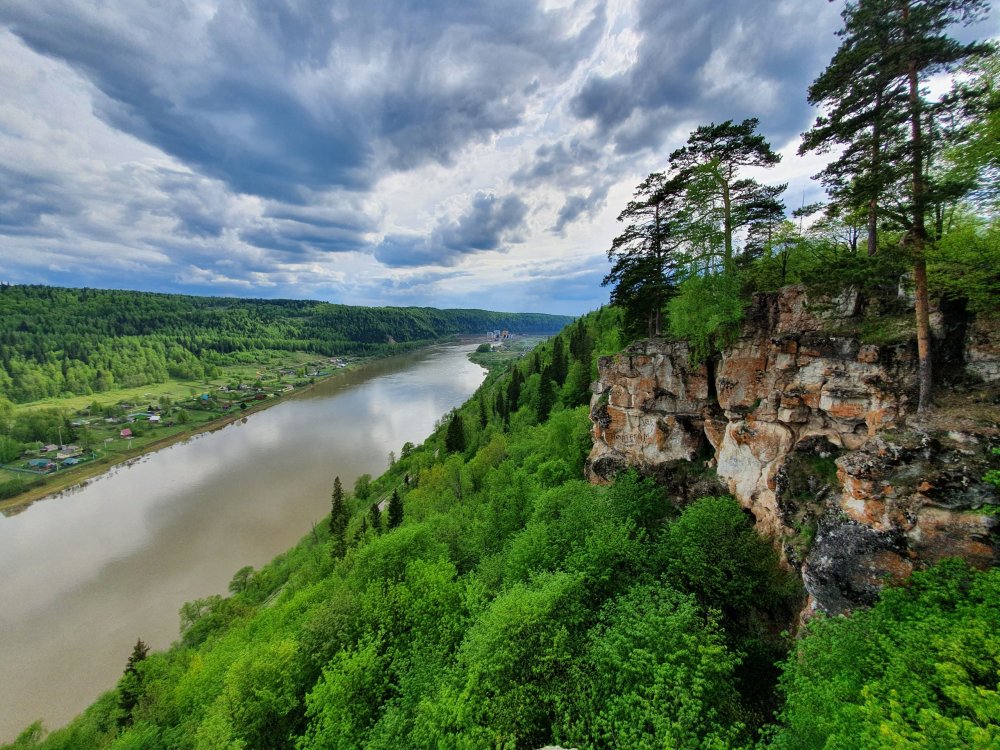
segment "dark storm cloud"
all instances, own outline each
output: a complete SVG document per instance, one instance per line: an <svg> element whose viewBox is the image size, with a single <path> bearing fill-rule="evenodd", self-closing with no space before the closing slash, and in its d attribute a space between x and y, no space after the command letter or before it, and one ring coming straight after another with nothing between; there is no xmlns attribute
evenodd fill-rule
<svg viewBox="0 0 1000 750"><path fill-rule="evenodd" d="M776 143L783 142L808 126L811 113L805 101L807 87L835 50L838 6L824 1L725 0L709 3L698 0L642 0L637 27L643 37L634 63L626 70L608 76L591 75L572 100L570 109L577 118L593 121L601 135L611 139L619 153L633 153L648 147L658 147L671 129L683 124L695 125L759 115L763 132Z"/></svg>
<svg viewBox="0 0 1000 750"><path fill-rule="evenodd" d="M556 223L553 228L554 233L562 235L569 224L583 217L592 217L602 208L606 201L610 185L603 185L595 188L587 194L573 194L567 197L557 215Z"/></svg>
<svg viewBox="0 0 1000 750"><path fill-rule="evenodd" d="M293 222L283 222L266 228L244 230L240 232L240 239L249 244L257 247L275 250L283 253L300 256L305 256L317 253L344 252L358 250L361 244L357 232L347 229L316 227L312 225Z"/></svg>
<svg viewBox="0 0 1000 750"><path fill-rule="evenodd" d="M30 174L0 165L0 235L19 236L38 236L50 233L51 229L43 227L43 219L50 215L67 215L79 211L79 204L57 184L49 181L38 175Z"/></svg>
<svg viewBox="0 0 1000 750"><path fill-rule="evenodd" d="M349 204L336 208L279 204L272 204L264 214L263 224L241 230L239 234L241 240L256 247L273 250L289 255L304 257L321 254L354 251L367 248L371 242L367 236L377 230L377 224L363 211L357 209Z"/></svg>
<svg viewBox="0 0 1000 750"><path fill-rule="evenodd" d="M516 171L511 178L515 184L530 186L545 182L560 183L582 170L598 162L601 152L597 145L584 143L579 139L573 139L568 142L559 142L552 144L544 144L536 149L532 162Z"/></svg>
<svg viewBox="0 0 1000 750"><path fill-rule="evenodd" d="M473 253L505 249L506 244L520 242L529 207L517 196L511 195L500 198L493 195L478 194L469 209L455 221L441 221L430 235L389 235L375 249L375 257L384 265L394 267L435 265L452 266L463 257Z"/></svg>
<svg viewBox="0 0 1000 750"><path fill-rule="evenodd" d="M489 138L519 123L530 96L539 89L539 79L562 80L592 49L605 25L602 7L593 12L574 6L561 11L544 11L535 0L500 0L488 3L447 0L431 3L409 0L361 2L243 2L223 0L210 12L199 5L173 0L152 5L120 0L97 5L83 0L9 0L0 6L0 19L37 52L64 60L92 81L103 95L95 110L107 122L154 145L206 175L221 179L237 191L293 202L307 200L304 191L332 188L367 189L388 172L432 163L452 164L460 148ZM569 29L582 13L590 20L579 31Z"/></svg>

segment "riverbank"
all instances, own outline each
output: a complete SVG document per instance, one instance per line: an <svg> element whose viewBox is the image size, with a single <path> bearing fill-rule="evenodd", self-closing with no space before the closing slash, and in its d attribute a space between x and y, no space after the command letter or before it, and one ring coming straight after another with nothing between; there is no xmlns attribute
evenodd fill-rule
<svg viewBox="0 0 1000 750"><path fill-rule="evenodd" d="M105 456L77 468L65 470L65 474L50 475L44 485L32 488L14 497L0 502L0 514L13 515L24 510L37 501L53 497L86 484L92 480L103 475L116 466L128 463L144 456L205 433L213 432L277 404L296 394L312 389L317 384L310 384L284 397L278 397L255 403L244 411L235 412L194 426L189 430L159 439L140 447L129 449L111 456ZM333 373L319 383L336 377L339 373Z"/></svg>
<svg viewBox="0 0 1000 750"><path fill-rule="evenodd" d="M293 546L329 513L331 490L336 476L349 491L360 474L379 476L407 442L417 446L431 434L443 415L465 402L485 378L485 372L466 357L476 344L443 344L372 361L340 377L325 380L239 422L137 459L50 501L36 502L23 512L0 518L0 599L3 603L0 672L6 679L4 699L0 704L0 742L12 740L21 729L40 717L50 729L61 726L116 683L138 636L155 650L166 649L178 636L178 611L183 603L227 594L235 572L249 565L258 569Z"/></svg>
<svg viewBox="0 0 1000 750"><path fill-rule="evenodd" d="M356 360L325 375L315 377L289 391L276 394L263 400L250 400L246 402L246 408L235 410L204 422L192 424L185 429L133 448L118 449L114 454L106 454L92 461L73 468L61 470L56 474L39 475L45 484L29 488L17 495L0 501L0 514L7 516L16 515L38 501L52 498L85 485L94 479L102 476L115 467L132 462L144 456L185 441L202 434L214 432L285 401L310 392L318 386L347 376L375 362L389 359L438 344L452 342L472 337L449 338L381 356L372 356Z"/></svg>

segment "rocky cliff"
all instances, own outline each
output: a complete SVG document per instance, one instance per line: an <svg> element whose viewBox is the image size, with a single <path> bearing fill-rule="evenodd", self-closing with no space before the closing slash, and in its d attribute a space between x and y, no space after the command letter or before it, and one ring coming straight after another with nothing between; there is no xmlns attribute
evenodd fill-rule
<svg viewBox="0 0 1000 750"><path fill-rule="evenodd" d="M739 338L713 362L692 365L684 342L640 341L617 356L601 358L592 401L593 447L586 468L591 481L604 482L629 465L672 486L680 502L718 487L731 493L753 516L759 530L780 545L788 563L800 569L811 607L837 613L872 601L885 580L904 578L915 568L949 556L961 556L980 566L992 565L997 556L1000 494L981 478L998 460L990 450L1000 443L1000 327L993 320L955 323L937 315L937 329L943 338L961 336L964 341L942 340L941 351L958 352L968 372L953 389L944 392L931 418L915 418L916 357L906 311L850 293L836 299L810 300L803 287L789 287L778 293L755 295Z"/></svg>

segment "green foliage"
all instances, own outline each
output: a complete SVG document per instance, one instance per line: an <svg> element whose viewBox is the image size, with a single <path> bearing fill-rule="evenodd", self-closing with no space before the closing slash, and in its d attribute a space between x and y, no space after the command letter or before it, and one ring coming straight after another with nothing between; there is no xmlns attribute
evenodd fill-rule
<svg viewBox="0 0 1000 750"><path fill-rule="evenodd" d="M674 336L687 339L691 347L691 356L694 361L703 361L728 344L737 335L744 316L745 301L742 292L740 280L736 275L692 275L681 284L678 294L668 304L670 331Z"/></svg>
<svg viewBox="0 0 1000 750"><path fill-rule="evenodd" d="M740 659L726 648L724 634L715 617L706 615L691 597L680 593L665 581L635 586L603 608L598 625L590 631L585 652L574 669L574 685L579 696L565 727L566 743L586 747L622 747L651 750L667 747L732 748L743 730L738 718L739 696L735 688L734 670Z"/></svg>
<svg viewBox="0 0 1000 750"><path fill-rule="evenodd" d="M851 617L817 618L783 667L781 687L785 700L771 746L782 749L828 747L907 748L997 747L1000 741L1000 638L994 626L1000 617L1000 572L977 573L959 561L950 561L926 572L915 573L904 587L884 590L881 601L868 611L855 612Z"/></svg>
<svg viewBox="0 0 1000 750"><path fill-rule="evenodd" d="M23 444L20 442L6 435L0 435L0 463L9 463L14 461L19 458L23 451Z"/></svg>
<svg viewBox="0 0 1000 750"><path fill-rule="evenodd" d="M373 529L376 534L381 534L382 530L382 521L381 512L377 503L373 503L370 507L368 513L368 518L369 526Z"/></svg>
<svg viewBox="0 0 1000 750"><path fill-rule="evenodd" d="M987 471L982 480L999 488L1000 488L1000 469L992 469ZM1000 448L994 448L992 452L994 456L1000 456Z"/></svg>
<svg viewBox="0 0 1000 750"><path fill-rule="evenodd" d="M668 529L666 565L671 579L684 590L697 593L699 600L708 607L730 613L734 617L754 607L767 607L775 604L767 598L781 591L781 585L775 586L774 577L778 570L776 553L768 542L755 532L743 509L732 498L699 498Z"/></svg>
<svg viewBox="0 0 1000 750"><path fill-rule="evenodd" d="M365 473L361 475L355 480L354 489L354 494L357 499L361 501L367 500L371 494L371 486L372 478L370 474Z"/></svg>
<svg viewBox="0 0 1000 750"><path fill-rule="evenodd" d="M985 314L993 314L1000 306L1000 221L1000 217L988 222L970 215L961 215L951 229L935 246L928 256L928 274L931 287L947 297L967 300L970 311Z"/></svg>
<svg viewBox="0 0 1000 750"><path fill-rule="evenodd" d="M44 731L41 720L38 720L27 727L18 735L14 742L4 746L6 750L20 750L35 747L39 744L44 735Z"/></svg>
<svg viewBox="0 0 1000 750"><path fill-rule="evenodd" d="M505 328L523 333L549 332L569 322L569 317L534 314L495 313L477 310L437 310L430 308L367 308L292 300L252 300L2 284L0 294L0 390L17 403L70 394L87 394L162 382L169 377L191 380L213 377L221 365L253 362L268 352L300 351L325 355L387 353L453 334Z"/></svg>
<svg viewBox="0 0 1000 750"><path fill-rule="evenodd" d="M351 533L342 558L331 558L326 534L307 534L297 546L260 569L238 571L228 598L212 597L186 604L181 613L181 640L170 650L141 660L139 684L124 683L66 728L41 741L44 748L405 748L539 747L557 742L567 747L725 747L751 741L774 679L758 666L763 654L780 655L767 633L787 625L777 615L788 596L771 547L757 538L735 502L709 498L679 512L668 505L656 484L626 473L611 487L592 486L581 479L589 444L588 407L567 404L565 385L545 422L535 420L541 373L528 376L506 430L502 416L488 411L486 426L469 430L464 452L443 452L447 422L422 446L411 446L385 476L369 482L360 508L347 524L351 532L382 520L370 502L380 496L406 503L406 514L379 533ZM606 309L586 318L568 347L570 367L592 365L596 342L614 340L605 325L618 326L619 313ZM475 425L481 397L489 405L534 363L490 375L479 393L457 412L467 425ZM550 348L541 348L538 367L550 369ZM130 708L126 713L118 703L128 690ZM127 712L132 724L118 727Z"/></svg>
<svg viewBox="0 0 1000 750"><path fill-rule="evenodd" d="M608 492L608 502L614 514L630 524L654 534L662 527L665 520L674 513L674 509L670 506L665 498L663 490L652 479L642 479L634 469L618 474L613 485Z"/></svg>
<svg viewBox="0 0 1000 750"><path fill-rule="evenodd" d="M149 648L142 640L138 639L128 660L123 676L118 684L119 700L118 704L121 711L118 721L119 727L126 727L132 724L133 720L132 713L143 696L144 678L140 665L148 656Z"/></svg>

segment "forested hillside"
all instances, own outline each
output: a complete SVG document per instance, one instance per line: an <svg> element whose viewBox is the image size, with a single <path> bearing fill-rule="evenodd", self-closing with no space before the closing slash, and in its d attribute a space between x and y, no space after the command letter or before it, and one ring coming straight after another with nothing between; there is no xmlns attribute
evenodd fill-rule
<svg viewBox="0 0 1000 750"><path fill-rule="evenodd" d="M331 476L331 515L296 546L261 569L236 571L229 592L182 606L179 641L167 652L151 654L142 642L121 656L122 678L76 720L48 735L35 723L11 747L169 750L387 748L536 749L555 742L567 748L1000 748L1000 570L980 572L955 559L916 572L865 610L799 623L805 595L801 582L736 501L717 492L710 460L679 460L660 475L685 487L684 497L624 469L605 487L581 479L590 442L589 404L598 355L614 355L639 335L681 338L698 364L711 361L740 332L750 295L793 283L879 306L856 335L864 345L893 342L919 360L919 383L908 396L926 418L948 342L930 337L929 306L954 306L963 320L995 316L1000 300L998 58L994 49L951 39L947 29L987 11L982 0L862 0L845 4L841 49L807 94L823 110L802 149L840 154L822 174L831 199L787 219L779 186L757 179L780 160L753 118L699 126L660 171L643 180L621 215L624 228L608 250L613 306L583 317L506 369L493 371L473 397L418 447L408 443L383 477L361 477L352 491ZM169 296L9 287L1 291L4 390L20 398L170 374L172 368L209 368L259 349L293 348L326 353L379 350L388 340L415 341L462 330L539 330L554 321L466 311L345 308L321 303L208 300ZM825 494L814 474L839 470L828 453L794 479L808 498ZM947 96L930 102L926 85L932 75L962 67L965 74ZM706 366L706 391L720 387ZM981 481L1000 486L993 468ZM929 455L935 444L913 438Z"/></svg>
<svg viewBox="0 0 1000 750"><path fill-rule="evenodd" d="M328 355L391 352L394 342L411 345L448 335L506 329L520 333L552 333L567 323L567 317L525 313L500 313L477 310L440 310L432 308L356 307L319 302L288 300L253 300L122 291L0 285L0 393L18 403L67 394L80 395L159 382L171 377L188 379L211 375L222 365L253 361L264 351L300 351Z"/></svg>
<svg viewBox="0 0 1000 750"><path fill-rule="evenodd" d="M596 356L620 347L620 312L608 309L582 319L506 372L496 373L421 446L405 446L400 459L380 478L361 477L351 493L331 477L331 515L294 548L260 570L237 571L227 597L210 597L181 607L181 639L166 653L150 653L141 642L123 658L120 682L67 727L46 736L36 723L10 747L183 749L188 748L539 748L552 742L583 748L824 747L897 747L896 740L937 737L943 746L995 747L1000 696L994 689L998 652L994 624L1000 616L1000 574L978 574L958 562L921 575L866 614L817 622L784 663L793 641L786 632L803 598L801 588L738 505L727 497L703 497L680 509L665 500L665 488L627 473L606 488L579 479L589 442L586 386Z"/></svg>

